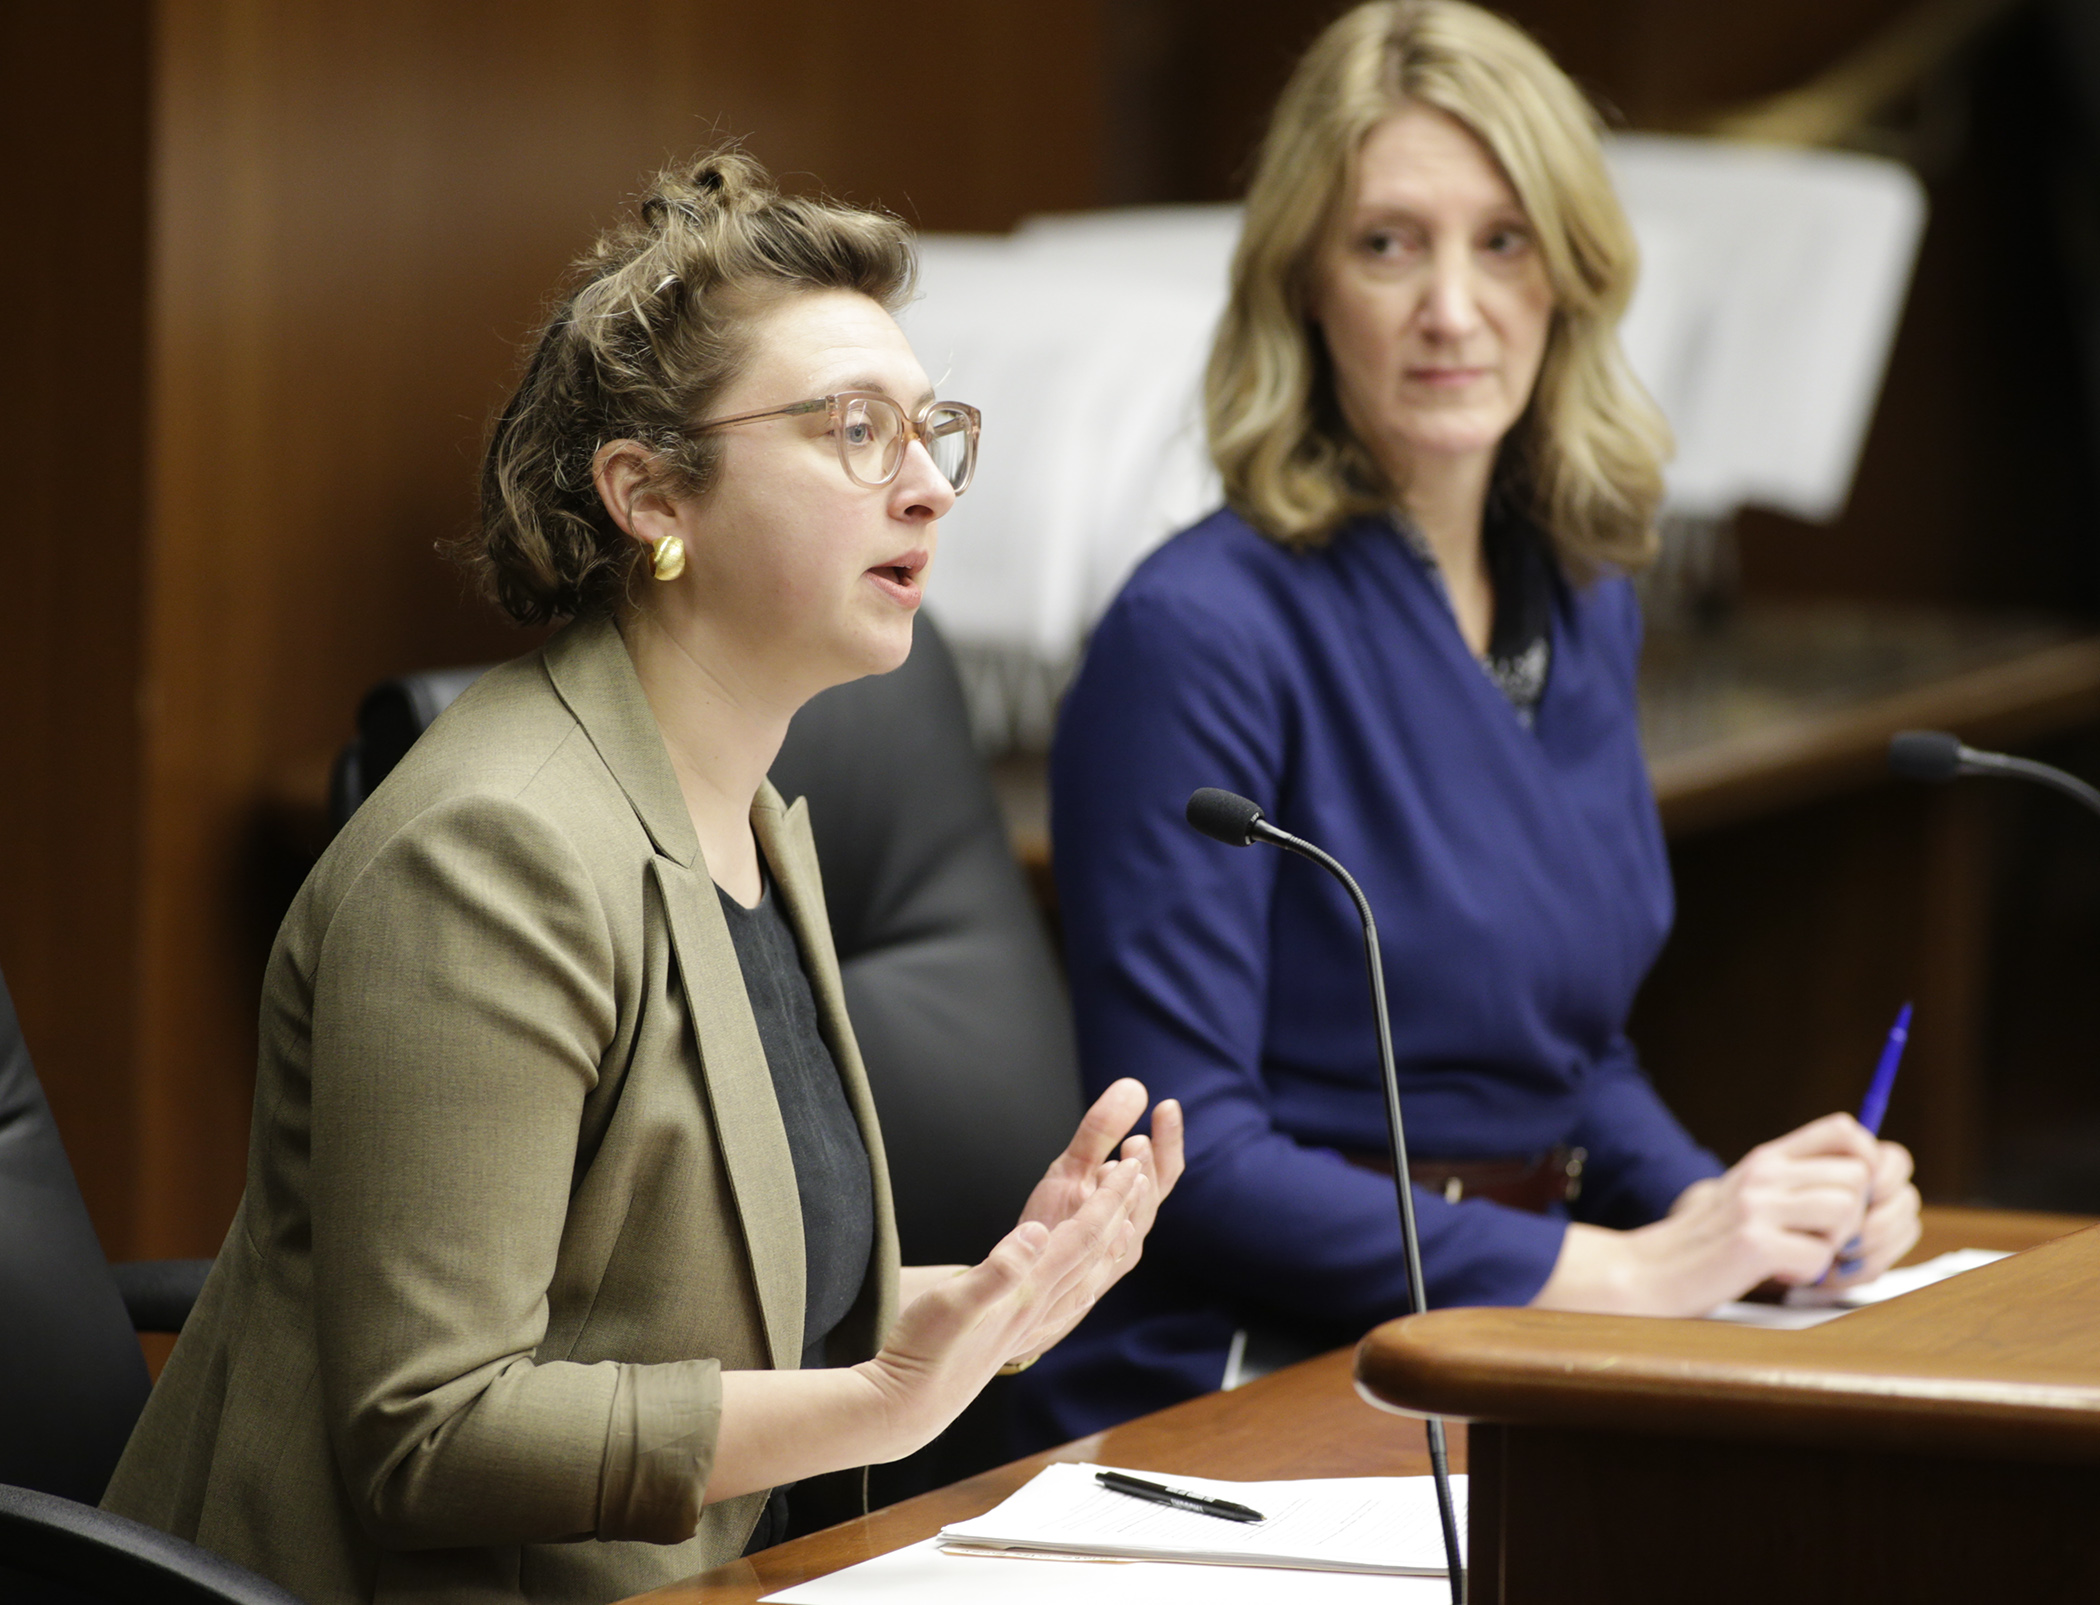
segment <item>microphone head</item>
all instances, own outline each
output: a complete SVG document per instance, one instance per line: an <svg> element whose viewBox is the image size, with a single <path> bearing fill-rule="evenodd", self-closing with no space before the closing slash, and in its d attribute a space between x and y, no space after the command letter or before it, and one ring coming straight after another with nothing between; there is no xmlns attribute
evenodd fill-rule
<svg viewBox="0 0 2100 1605"><path fill-rule="evenodd" d="M1940 782L1952 780L1962 773L1962 744L1954 734L1939 731L1911 730L1898 733L1889 740L1888 763L1891 771L1901 777L1919 781Z"/></svg>
<svg viewBox="0 0 2100 1605"><path fill-rule="evenodd" d="M1194 791L1185 807L1188 823L1203 834L1228 845L1247 847L1254 841L1254 827L1263 817L1263 810L1250 800L1219 788L1205 787Z"/></svg>

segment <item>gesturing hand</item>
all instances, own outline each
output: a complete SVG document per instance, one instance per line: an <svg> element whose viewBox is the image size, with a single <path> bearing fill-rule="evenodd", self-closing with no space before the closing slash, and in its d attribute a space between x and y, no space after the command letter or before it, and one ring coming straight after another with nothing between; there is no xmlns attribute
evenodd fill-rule
<svg viewBox="0 0 2100 1605"><path fill-rule="evenodd" d="M1044 1323L1026 1347L1014 1351L1011 1360L1028 1362L1067 1334L1110 1287L1136 1265L1162 1199L1171 1191L1183 1170L1183 1123L1179 1103L1165 1099L1153 1110L1150 1137L1131 1131L1145 1110L1148 1093L1140 1081L1123 1077L1106 1089L1086 1113L1064 1152L1052 1163L1023 1206L1021 1223L1055 1229L1080 1215L1111 1174L1124 1166L1134 1166L1145 1183L1131 1209L1129 1242L1093 1264L1087 1277L1074 1287L1058 1321ZM1120 1145L1121 1160L1111 1160Z"/></svg>
<svg viewBox="0 0 2100 1605"><path fill-rule="evenodd" d="M1136 1163L1152 1184L1141 1207L1133 1215L1137 1242L1096 1291L1096 1297L1135 1265L1162 1199L1171 1191L1183 1170L1183 1125L1179 1102L1165 1099L1153 1112L1150 1136L1130 1133L1146 1107L1147 1091L1140 1081L1123 1077L1106 1089L1086 1113L1067 1148L1050 1166L1024 1205L1020 1219L1054 1228L1077 1212L1100 1184L1107 1165L1120 1143L1122 1160Z"/></svg>
<svg viewBox="0 0 2100 1605"><path fill-rule="evenodd" d="M1078 1321L1112 1277L1111 1267L1135 1254L1140 1232L1135 1218L1152 1216L1156 1190L1143 1163L1128 1159L1099 1167L1085 1199L1053 1228L1040 1221L1024 1221L998 1243L984 1261L937 1283L907 1305L877 1358L860 1367L885 1395L892 1432L913 1448L941 1430L1009 1359L1038 1351Z"/></svg>
<svg viewBox="0 0 2100 1605"><path fill-rule="evenodd" d="M1089 1168L1084 1195L1054 1223L1025 1220L974 1267L913 1267L905 1274L909 1300L875 1358L850 1367L722 1372L722 1419L706 1498L715 1501L842 1467L895 1459L925 1444L954 1419L1005 1362L1045 1347L1083 1315L1120 1263L1132 1258L1157 1201L1151 1167L1136 1157ZM1171 1147L1179 1173L1178 1135Z"/></svg>

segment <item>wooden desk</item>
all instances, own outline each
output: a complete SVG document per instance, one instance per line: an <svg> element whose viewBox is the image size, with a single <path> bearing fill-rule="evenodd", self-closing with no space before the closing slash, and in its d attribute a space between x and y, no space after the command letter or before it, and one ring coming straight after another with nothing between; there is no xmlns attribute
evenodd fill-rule
<svg viewBox="0 0 2100 1605"><path fill-rule="evenodd" d="M724 1566L677 1585L636 1597L629 1605L748 1605L762 1596L930 1537L945 1524L983 1514L1053 1461L1091 1461L1143 1470L1253 1480L1322 1477L1429 1474L1423 1425L1366 1408L1351 1386L1351 1353L1339 1350L1264 1377L1234 1392L1205 1396ZM1465 1468L1465 1432L1452 1431L1453 1469Z"/></svg>
<svg viewBox="0 0 2100 1605"><path fill-rule="evenodd" d="M1693 1598L1708 1602L2095 1600L2100 1590L2100 1229L2092 1229L1821 1328L1797 1332L1518 1310L1450 1310L1386 1324L1359 1346L1357 1376L1367 1398L1471 1420L1473 1598L1487 1605ZM2017 1247L2074 1221L1944 1211L1934 1235Z"/></svg>
<svg viewBox="0 0 2100 1605"><path fill-rule="evenodd" d="M1836 603L1748 604L1716 629L1692 635L1651 634L1641 664L1639 696L1643 744L1665 830L1674 839L1885 780L1888 737L1905 728L1951 728L1974 746L2019 746L2100 717L2100 637L2053 621L2020 615Z"/></svg>
<svg viewBox="0 0 2100 1605"><path fill-rule="evenodd" d="M988 1511L1053 1460L1086 1460L1153 1471L1251 1480L1360 1475L1428 1475L1425 1434L1419 1422L1375 1412L1361 1401L1352 1385L1352 1354L1343 1349L1270 1375L1234 1392L1208 1395L713 1570L683 1583L636 1598L657 1605L747 1605L770 1593L932 1536L944 1525ZM1927 1258L1954 1246L2021 1248L2092 1224L2082 1218L2015 1214L1973 1209L1927 1209L1925 1233L1912 1258ZM1451 1445L1453 1470L1467 1469L1468 1429L1454 1423ZM1643 1323L1699 1329L1701 1323Z"/></svg>

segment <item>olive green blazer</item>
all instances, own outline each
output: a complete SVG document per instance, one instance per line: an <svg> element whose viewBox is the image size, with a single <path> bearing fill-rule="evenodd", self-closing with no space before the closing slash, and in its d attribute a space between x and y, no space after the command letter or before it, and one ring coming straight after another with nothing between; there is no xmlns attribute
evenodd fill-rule
<svg viewBox="0 0 2100 1605"><path fill-rule="evenodd" d="M791 1154L729 933L656 724L613 624L587 619L473 685L432 728L329 848L286 915L267 968L246 1193L212 1274L109 1488L104 1504L254 1568L308 1601L602 1601L666 1583L739 1555L762 1511L762 1493L702 1507L718 1426L721 1369L795 1368L801 1355L806 1262ZM845 1364L873 1354L897 1307L897 1244L883 1149L862 1063L847 1019L805 807L764 788L751 820L806 959L820 1016L872 1161L876 1259L829 1358Z"/></svg>

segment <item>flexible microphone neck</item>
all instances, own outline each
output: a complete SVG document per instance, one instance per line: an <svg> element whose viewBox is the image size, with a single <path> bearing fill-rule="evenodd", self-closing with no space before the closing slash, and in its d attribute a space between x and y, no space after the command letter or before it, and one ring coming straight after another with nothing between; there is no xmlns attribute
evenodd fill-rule
<svg viewBox="0 0 2100 1605"><path fill-rule="evenodd" d="M1204 834L1232 846L1247 846L1259 841L1311 860L1337 879L1353 899L1362 929L1386 1105L1389 1147L1401 1227L1411 1313L1426 1313L1427 1305L1381 954L1372 909L1358 882L1336 858L1315 845L1267 822L1259 805L1233 793L1206 787L1192 794L1185 810L1189 824ZM1432 1415L1425 1424L1443 1531L1453 1602L1464 1605L1465 1575L1449 1481L1448 1454L1443 1421Z"/></svg>
<svg viewBox="0 0 2100 1605"><path fill-rule="evenodd" d="M1941 784L1963 775L1982 775L2026 779L2054 789L2100 815L2100 790L2059 768L2016 756L1973 749L1962 744L1957 737L1948 732L1915 730L1900 732L1889 741L1888 760L1891 772L1905 778Z"/></svg>

